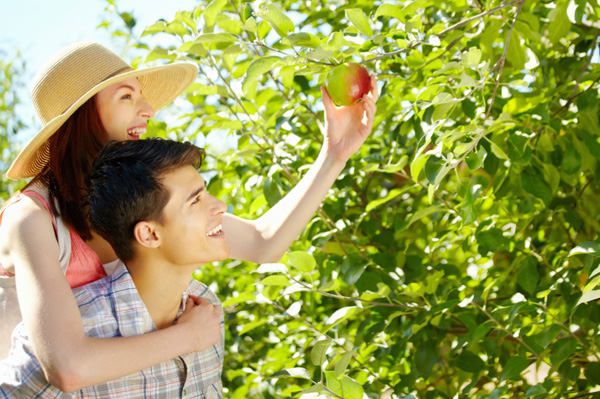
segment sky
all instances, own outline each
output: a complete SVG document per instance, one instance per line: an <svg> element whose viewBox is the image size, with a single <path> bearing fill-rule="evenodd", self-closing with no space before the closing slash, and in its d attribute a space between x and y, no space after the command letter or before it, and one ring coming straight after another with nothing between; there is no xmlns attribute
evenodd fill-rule
<svg viewBox="0 0 600 399"><path fill-rule="evenodd" d="M56 51L62 47L74 41L83 40L91 40L110 45L110 39L105 30L96 28L102 21L104 10L109 3L105 0L0 0L0 48L6 50L10 53L18 48L28 61L28 68L35 72L42 63ZM135 31L139 36L144 27L152 24L160 18L170 20L174 18L176 12L182 10L191 10L195 5L195 0L115 0L119 11L131 11L138 21Z"/></svg>
<svg viewBox="0 0 600 399"><path fill-rule="evenodd" d="M11 57L19 51L26 61L26 70L22 80L26 86L21 96L22 104L18 112L26 118L33 118L34 112L29 97L30 84L34 75L44 61L62 47L75 41L84 40L97 41L110 47L110 37L106 30L97 28L103 19L104 9L110 4L105 0L0 0L0 57ZM197 3L193 0L114 0L120 12L130 12L138 19L134 34L140 35L144 27L151 25L161 18L172 21L176 12L182 10L191 10Z"/></svg>

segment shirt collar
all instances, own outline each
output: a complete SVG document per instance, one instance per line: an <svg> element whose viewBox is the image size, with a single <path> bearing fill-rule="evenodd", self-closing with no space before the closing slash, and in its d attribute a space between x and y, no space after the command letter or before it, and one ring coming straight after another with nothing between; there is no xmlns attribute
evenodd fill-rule
<svg viewBox="0 0 600 399"><path fill-rule="evenodd" d="M110 295L114 298L115 314L117 321L119 331L121 336L130 336L143 334L157 330L148 311L137 290L130 274L123 262L120 260L111 276L110 287Z"/></svg>
<svg viewBox="0 0 600 399"><path fill-rule="evenodd" d="M123 262L119 261L115 268L110 280L110 295L114 298L115 314L121 337L145 334L149 332L157 331L156 325L154 324L148 310L140 296L134 283L130 273ZM182 301L177 316L177 320L185 309L185 304L190 293L199 285L196 281L192 279L186 291L182 293Z"/></svg>

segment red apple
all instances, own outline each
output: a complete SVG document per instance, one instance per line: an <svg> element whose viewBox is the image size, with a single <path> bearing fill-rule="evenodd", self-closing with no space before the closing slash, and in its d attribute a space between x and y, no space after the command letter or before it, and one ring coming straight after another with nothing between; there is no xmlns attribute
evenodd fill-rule
<svg viewBox="0 0 600 399"><path fill-rule="evenodd" d="M356 63L346 63L337 66L328 72L326 79L326 86L329 93L335 104L345 106L353 104L365 94L369 92L371 87L370 77L366 68Z"/></svg>

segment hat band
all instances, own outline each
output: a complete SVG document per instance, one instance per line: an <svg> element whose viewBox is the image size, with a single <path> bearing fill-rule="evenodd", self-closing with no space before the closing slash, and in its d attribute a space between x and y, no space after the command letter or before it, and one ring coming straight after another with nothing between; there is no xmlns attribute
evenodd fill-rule
<svg viewBox="0 0 600 399"><path fill-rule="evenodd" d="M135 70L131 67L129 66L125 66L123 67L109 75L101 81L105 81L126 71L133 70Z"/></svg>

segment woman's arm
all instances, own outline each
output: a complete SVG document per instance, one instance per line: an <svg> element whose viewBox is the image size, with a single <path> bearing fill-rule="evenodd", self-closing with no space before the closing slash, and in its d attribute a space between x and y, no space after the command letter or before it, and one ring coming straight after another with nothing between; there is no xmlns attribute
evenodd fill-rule
<svg viewBox="0 0 600 399"><path fill-rule="evenodd" d="M335 107L326 89L322 88L323 101L325 109L325 121L324 144L318 157L307 173L287 195L261 217L253 221L242 219L227 213L223 219L223 227L231 250L230 257L259 263L277 262L283 254L310 220L344 167L347 161L360 147L371 132L373 120L376 111L377 87L374 77L371 77L371 94L363 96L363 101L348 107Z"/></svg>
<svg viewBox="0 0 600 399"><path fill-rule="evenodd" d="M9 248L7 261L14 263L18 296L21 310L34 351L49 382L65 392L69 392L122 377L179 355L203 348L201 332L204 320L195 317L193 307L188 309L177 325L160 331L134 337L108 339L87 337L84 332L81 315L69 285L60 268L57 242L50 216L37 200L23 199L5 211L0 231L0 235L4 248Z"/></svg>

